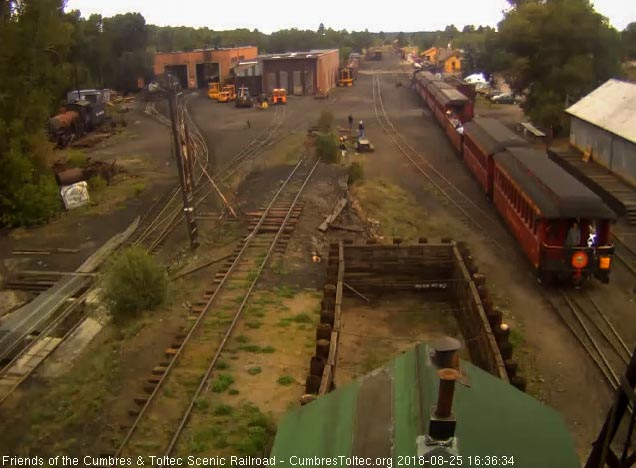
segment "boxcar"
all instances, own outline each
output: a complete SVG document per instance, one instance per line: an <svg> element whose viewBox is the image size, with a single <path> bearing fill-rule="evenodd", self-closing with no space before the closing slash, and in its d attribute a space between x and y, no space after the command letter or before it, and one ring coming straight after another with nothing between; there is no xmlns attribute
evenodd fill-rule
<svg viewBox="0 0 636 468"><path fill-rule="evenodd" d="M463 157L468 167L486 194L488 198L492 198L493 176L493 155L502 151L509 147L529 146L525 140L515 134L496 119L478 117L465 124L463 128L463 145L462 149Z"/></svg>
<svg viewBox="0 0 636 468"><path fill-rule="evenodd" d="M549 159L543 152L532 148L510 147L494 156L493 200L496 207L517 239L523 250L535 269L540 281L565 280L577 284L594 276L607 284L609 278L614 248L611 243L610 231L615 215L599 197L568 173ZM575 245L566 245L567 233L575 221L579 226L580 241ZM589 235L595 233L594 239Z"/></svg>

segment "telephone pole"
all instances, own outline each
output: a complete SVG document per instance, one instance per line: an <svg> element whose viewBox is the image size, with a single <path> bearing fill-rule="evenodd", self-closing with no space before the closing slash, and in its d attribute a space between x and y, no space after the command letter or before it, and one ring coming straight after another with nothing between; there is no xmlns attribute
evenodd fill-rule
<svg viewBox="0 0 636 468"><path fill-rule="evenodd" d="M178 99L182 93L177 94L171 82L168 86L168 100L173 142L173 147L178 169L183 202L183 208L190 245L193 249L198 247L198 232L194 210L192 173L188 168L190 165L190 154L184 154L184 147L188 148L188 140L186 134L185 127L187 124L183 121L184 131L182 131L178 109ZM184 161L186 156L189 162ZM185 153L190 153L186 148Z"/></svg>

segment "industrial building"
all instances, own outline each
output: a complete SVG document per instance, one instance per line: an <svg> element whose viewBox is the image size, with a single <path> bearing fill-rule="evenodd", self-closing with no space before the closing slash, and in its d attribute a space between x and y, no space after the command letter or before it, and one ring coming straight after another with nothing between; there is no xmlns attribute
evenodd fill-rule
<svg viewBox="0 0 636 468"><path fill-rule="evenodd" d="M266 93L271 93L273 89L278 88L286 89L289 95L303 95L326 94L336 85L339 63L339 53L337 49L328 50L311 50L307 52L293 52L281 54L272 54L259 57L262 73L262 90Z"/></svg>
<svg viewBox="0 0 636 468"><path fill-rule="evenodd" d="M207 49L188 52L156 53L154 59L154 72L156 76L166 73L171 73L179 79L183 88L207 88L209 82L223 82L231 78L230 70L242 61L256 59L258 52L257 47L251 46L246 47Z"/></svg>
<svg viewBox="0 0 636 468"><path fill-rule="evenodd" d="M613 79L612 78L566 110L571 117L571 123L570 144L584 154L585 159L590 159L603 166L630 184L636 185L636 84Z"/></svg>

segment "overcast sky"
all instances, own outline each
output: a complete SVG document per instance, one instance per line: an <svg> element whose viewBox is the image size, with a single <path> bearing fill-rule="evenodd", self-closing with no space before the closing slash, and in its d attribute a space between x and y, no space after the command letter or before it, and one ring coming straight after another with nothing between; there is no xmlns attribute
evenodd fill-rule
<svg viewBox="0 0 636 468"><path fill-rule="evenodd" d="M149 24L179 26L208 27L215 30L234 29L240 27L259 30L266 33L286 28L317 29L321 22L334 29L382 31L421 31L442 29L450 23L461 29L467 24L495 26L502 19L502 11L509 6L506 0L439 0L435 1L413 0L390 2L331 0L315 0L311 1L291 0L230 1L188 0L169 1L165 0L67 0L67 9L79 9L85 17L95 13L107 16L133 11L141 13ZM629 22L636 22L636 0L597 0L593 2L598 11L609 18L611 24L621 31Z"/></svg>

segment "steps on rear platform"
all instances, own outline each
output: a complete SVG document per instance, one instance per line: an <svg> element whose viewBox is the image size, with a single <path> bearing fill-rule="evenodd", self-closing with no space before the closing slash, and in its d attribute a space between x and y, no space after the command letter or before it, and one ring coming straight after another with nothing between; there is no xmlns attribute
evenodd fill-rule
<svg viewBox="0 0 636 468"><path fill-rule="evenodd" d="M619 216L624 217L629 224L636 225L636 188L626 182L618 176L594 161L585 162L581 153L572 148L549 148L548 153L549 158L562 167L603 199Z"/></svg>

